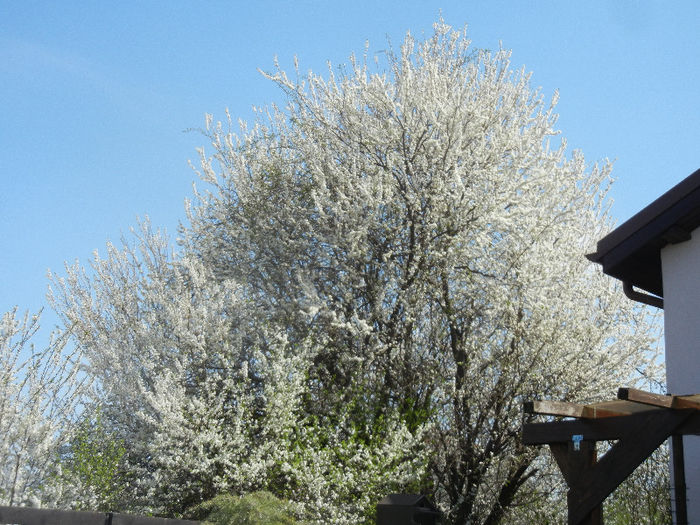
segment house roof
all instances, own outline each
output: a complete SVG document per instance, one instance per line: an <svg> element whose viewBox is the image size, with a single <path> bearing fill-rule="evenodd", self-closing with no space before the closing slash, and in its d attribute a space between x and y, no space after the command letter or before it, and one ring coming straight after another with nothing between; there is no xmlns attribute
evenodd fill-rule
<svg viewBox="0 0 700 525"><path fill-rule="evenodd" d="M690 239L690 233L700 225L700 168L664 194L597 242L597 252L587 255L589 260L601 264L605 273L631 285L663 298L660 251L664 246Z"/></svg>

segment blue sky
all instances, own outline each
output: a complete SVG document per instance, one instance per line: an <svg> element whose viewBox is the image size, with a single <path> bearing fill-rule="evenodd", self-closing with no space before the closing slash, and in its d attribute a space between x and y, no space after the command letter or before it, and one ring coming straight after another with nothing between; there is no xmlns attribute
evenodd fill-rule
<svg viewBox="0 0 700 525"><path fill-rule="evenodd" d="M296 54L302 70L326 71L326 61L345 63L352 52L362 53L366 40L372 53L386 49L388 37L397 48L408 29L415 35L428 34L441 12L448 25L466 27L475 47L495 49L501 44L513 50L512 65L533 71L532 82L548 97L559 89L559 126L571 149L581 149L590 163L608 157L615 160L612 214L622 222L700 166L700 3L693 1L659 2L467 1L298 1L197 2L193 1L49 2L0 0L0 296L0 313L14 307L34 311L46 303L47 269L60 272L66 260L88 262L94 249L102 249L107 240L117 241L144 214L174 236L178 221L184 219L183 204L196 177L187 163L206 142L200 134L186 130L203 126L205 112L222 119L227 107L234 117L251 118L251 106L283 101L278 91L256 69L272 69L274 56L289 70Z"/></svg>

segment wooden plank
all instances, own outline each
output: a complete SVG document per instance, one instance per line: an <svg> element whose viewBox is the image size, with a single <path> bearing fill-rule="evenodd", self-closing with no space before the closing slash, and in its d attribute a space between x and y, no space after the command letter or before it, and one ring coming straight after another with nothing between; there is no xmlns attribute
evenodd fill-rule
<svg viewBox="0 0 700 525"><path fill-rule="evenodd" d="M620 388L618 391L618 398L621 399L658 407L678 409L695 409L700 410L700 396L696 394L692 395L664 395L631 388Z"/></svg>
<svg viewBox="0 0 700 525"><path fill-rule="evenodd" d="M618 399L632 401L643 404L666 408L672 408L673 401L673 397L631 388L620 388L618 391Z"/></svg>
<svg viewBox="0 0 700 525"><path fill-rule="evenodd" d="M619 401L596 403L584 405L575 403L546 400L542 401L530 401L524 403L524 412L530 414L545 415L563 417L583 418L594 419L606 417L613 417L635 412L635 410L630 409L631 403L629 404Z"/></svg>
<svg viewBox="0 0 700 525"><path fill-rule="evenodd" d="M578 418L583 417L585 406L575 403L545 400L543 401L530 401L524 403L524 409L525 413L533 414L557 416Z"/></svg>

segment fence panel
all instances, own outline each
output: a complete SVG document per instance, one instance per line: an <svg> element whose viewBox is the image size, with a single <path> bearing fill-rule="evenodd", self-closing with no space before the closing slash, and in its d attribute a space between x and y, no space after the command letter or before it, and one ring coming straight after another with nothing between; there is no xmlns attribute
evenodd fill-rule
<svg viewBox="0 0 700 525"><path fill-rule="evenodd" d="M106 513L49 509L44 509L17 507L0 506L0 523L6 524L37 525L104 525L108 522Z"/></svg>
<svg viewBox="0 0 700 525"><path fill-rule="evenodd" d="M200 525L198 521L150 517L116 513L107 513L38 508L0 506L0 524L39 525Z"/></svg>
<svg viewBox="0 0 700 525"><path fill-rule="evenodd" d="M196 521L167 518L163 518L139 516L124 514L112 513L111 525L199 525L201 522Z"/></svg>

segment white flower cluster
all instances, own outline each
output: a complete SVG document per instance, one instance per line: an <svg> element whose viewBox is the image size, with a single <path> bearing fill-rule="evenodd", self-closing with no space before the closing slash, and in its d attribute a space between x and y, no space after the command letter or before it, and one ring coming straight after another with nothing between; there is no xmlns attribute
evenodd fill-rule
<svg viewBox="0 0 700 525"><path fill-rule="evenodd" d="M63 491L58 478L58 457L61 446L68 442L74 427L76 410L79 409L85 384L85 376L80 374L80 355L66 349L66 334L54 333L46 348L38 350L29 342L39 329L40 314L31 316L27 313L18 318L16 309L4 314L0 320L0 505L23 505L36 506L55 504Z"/></svg>

